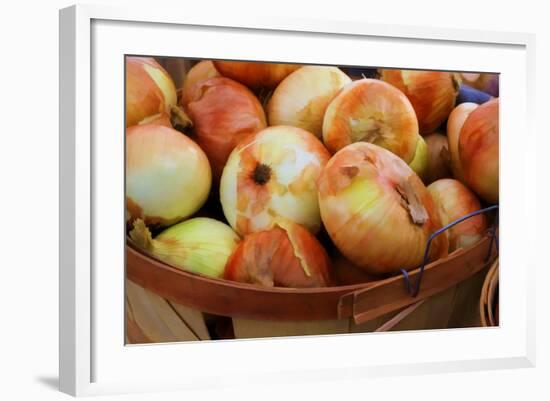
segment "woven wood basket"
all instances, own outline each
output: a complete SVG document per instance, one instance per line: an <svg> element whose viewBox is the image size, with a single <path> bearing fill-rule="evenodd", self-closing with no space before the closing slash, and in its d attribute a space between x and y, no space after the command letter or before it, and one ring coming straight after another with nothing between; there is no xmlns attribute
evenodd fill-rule
<svg viewBox="0 0 550 401"><path fill-rule="evenodd" d="M481 292L479 303L479 310L481 323L483 327L498 326L499 324L499 298L498 294L499 282L499 261L497 257L491 266L485 278Z"/></svg>

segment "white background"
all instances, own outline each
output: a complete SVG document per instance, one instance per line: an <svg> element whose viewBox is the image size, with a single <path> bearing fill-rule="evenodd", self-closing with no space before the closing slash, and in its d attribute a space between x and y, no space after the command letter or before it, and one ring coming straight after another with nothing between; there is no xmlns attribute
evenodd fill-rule
<svg viewBox="0 0 550 401"><path fill-rule="evenodd" d="M0 301L2 316L0 330L0 398L13 400L23 399L38 400L69 398L57 392L57 336L58 180L58 109L58 24L57 9L72 4L65 1L37 1L4 4L1 17L0 107L3 123L0 127L1 217L0 241L3 257L0 266ZM548 182L548 168L544 151L548 146L549 129L544 121L549 103L547 99L550 39L546 9L527 1L507 5L502 2L461 1L444 4L440 1L353 2L340 0L331 2L305 2L276 0L257 2L258 12L276 15L339 20L362 19L369 22L531 32L537 33L537 113L539 183ZM463 399L467 397L494 399L545 399L550 395L547 385L550 374L549 290L545 290L545 283L550 283L547 260L540 259L537 274L537 367L533 369L374 379L357 382L331 382L286 386L274 386L205 393L210 399L293 399L298 398L339 399L350 397L405 399ZM236 7L237 1L200 2L196 5L180 0L173 3L197 13L217 12L226 15L247 12ZM539 232L527 234L543 246L548 234L542 227L550 222L542 200L547 199L547 189L541 186L539 196ZM166 394L113 397L101 397L107 399L152 400L200 396L199 394ZM156 0L145 2L157 7L171 2Z"/></svg>

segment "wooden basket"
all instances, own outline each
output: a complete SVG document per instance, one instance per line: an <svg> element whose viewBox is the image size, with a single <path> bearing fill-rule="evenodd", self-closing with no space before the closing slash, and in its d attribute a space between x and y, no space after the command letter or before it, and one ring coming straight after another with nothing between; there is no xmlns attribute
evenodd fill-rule
<svg viewBox="0 0 550 401"><path fill-rule="evenodd" d="M499 302L498 298L499 274L499 261L497 257L491 266L484 281L479 302L479 310L481 323L483 327L498 326L499 324Z"/></svg>
<svg viewBox="0 0 550 401"><path fill-rule="evenodd" d="M402 275L367 283L321 288L302 289L290 288L266 288L253 285L199 276L168 265L142 253L131 246L126 246L126 272L127 276L126 301L127 343L166 342L209 339L213 338L244 338L351 333L396 330L414 330L480 326L478 307L483 280L496 257L489 234L469 249L459 249L447 257L425 266L420 291L414 298L406 290ZM415 282L421 269L409 271L410 281Z"/></svg>

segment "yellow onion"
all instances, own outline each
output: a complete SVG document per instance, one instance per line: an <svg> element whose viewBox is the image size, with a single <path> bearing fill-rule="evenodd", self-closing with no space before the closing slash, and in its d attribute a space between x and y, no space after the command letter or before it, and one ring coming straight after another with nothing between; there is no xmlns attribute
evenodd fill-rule
<svg viewBox="0 0 550 401"><path fill-rule="evenodd" d="M207 199L211 185L211 172L207 157L197 144L187 137L174 129L159 125L147 124L128 128L126 134L126 205L127 221L131 222L138 218L143 219L148 226L167 226L175 223L195 213Z"/></svg>
<svg viewBox="0 0 550 401"><path fill-rule="evenodd" d="M240 242L239 236L227 225L211 218L197 217L174 225L163 231L153 239L151 233L143 221L139 219L134 222L134 227L130 232L130 237L134 243L151 255L166 263L184 270L210 277L219 278L223 276L225 266L229 258Z"/></svg>
<svg viewBox="0 0 550 401"><path fill-rule="evenodd" d="M316 181L322 168L329 159L329 154L319 140L312 134L299 128L287 126L274 126L265 129L239 143L229 157L221 178L220 191L221 202L225 216L230 225L241 235L269 229L281 218L303 225L312 232L316 232L320 227L320 220Z"/></svg>
<svg viewBox="0 0 550 401"><path fill-rule="evenodd" d="M217 60L212 62L221 75L235 80L255 90L260 88L273 89L288 75L292 72L301 67L301 65L293 64L276 63L254 62L232 61L225 61Z"/></svg>
<svg viewBox="0 0 550 401"><path fill-rule="evenodd" d="M464 178L458 150L458 145L460 132L466 119L472 111L478 107L478 104L474 103L466 102L455 107L449 116L447 123L447 136L451 167L453 173L453 177L459 181L464 182Z"/></svg>
<svg viewBox="0 0 550 401"><path fill-rule="evenodd" d="M499 96L499 74L489 73L459 73L462 83L466 85L487 93L492 96L497 97Z"/></svg>
<svg viewBox="0 0 550 401"><path fill-rule="evenodd" d="M433 133L424 137L427 146L428 154L428 159L427 168L423 178L424 184L429 184L442 178L452 177L451 169L450 156L448 146L448 140L446 136L439 133Z"/></svg>
<svg viewBox="0 0 550 401"><path fill-rule="evenodd" d="M187 125L189 122L182 110L177 105L177 98L175 86L171 78L164 68L152 58L142 57L127 57L125 65L126 71L126 127L130 127L159 114L164 114L172 117L181 124Z"/></svg>
<svg viewBox="0 0 550 401"><path fill-rule="evenodd" d="M410 101L417 115L420 133L426 135L433 132L445 121L452 110L453 110L458 92L459 82L453 73L432 71L397 70L379 69L380 79L396 87L404 93Z"/></svg>
<svg viewBox="0 0 550 401"><path fill-rule="evenodd" d="M276 224L273 228L248 235L239 245L228 261L225 269L224 278L235 281L262 285L269 287L293 287L297 288L324 287L330 285L329 259L324 249L314 235L300 225L286 221L286 222Z"/></svg>
<svg viewBox="0 0 550 401"><path fill-rule="evenodd" d="M213 175L217 183L220 177L228 157L235 146L247 136L256 132L266 127L266 121L263 107L251 91L243 85L230 79L222 77L213 77L199 82L190 88L186 110L193 123L193 129L197 142L207 155L211 165Z"/></svg>
<svg viewBox="0 0 550 401"><path fill-rule="evenodd" d="M442 227L440 218L428 191L420 179L403 160L381 147L368 143L361 142L347 146L335 154L324 168L318 181L319 191L319 201L322 220L327 231L337 248L354 264L372 274L390 273L418 266L423 260L426 244L431 234ZM429 255L431 261L447 255L448 244L446 236L438 235L432 242Z"/></svg>
<svg viewBox="0 0 550 401"><path fill-rule="evenodd" d="M482 198L490 203L498 203L499 197L499 99L495 98L479 106L469 114L461 129L459 139L459 155L464 174L465 183Z"/></svg>
<svg viewBox="0 0 550 401"><path fill-rule="evenodd" d="M179 104L186 107L190 100L191 90L196 84L206 79L215 77L220 75L214 66L213 62L210 60L203 60L196 64L188 71L182 86L180 94Z"/></svg>
<svg viewBox="0 0 550 401"><path fill-rule="evenodd" d="M359 142L369 142L387 149L408 163L412 161L415 155L418 138L418 123L413 107L405 95L394 87L382 81L373 79L362 79L353 82L345 87L330 103L326 110L323 123L323 141L331 153L335 152L352 143Z"/></svg>
<svg viewBox="0 0 550 401"><path fill-rule="evenodd" d="M351 82L350 78L339 69L335 67L317 66L304 66L288 75L277 87L272 95L267 107L268 120L270 125L288 125L298 127L306 130L321 138L324 113L329 103L338 92L347 84Z"/></svg>
<svg viewBox="0 0 550 401"><path fill-rule="evenodd" d="M428 147L423 137L419 135L418 137L416 149L415 154L413 160L409 163L409 167L424 181L428 168L428 164L429 158L428 151Z"/></svg>

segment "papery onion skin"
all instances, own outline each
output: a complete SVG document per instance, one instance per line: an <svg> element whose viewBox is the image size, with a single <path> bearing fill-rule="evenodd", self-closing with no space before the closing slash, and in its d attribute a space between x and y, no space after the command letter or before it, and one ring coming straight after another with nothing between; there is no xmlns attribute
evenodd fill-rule
<svg viewBox="0 0 550 401"><path fill-rule="evenodd" d="M449 117L447 123L447 136L451 167L454 178L464 183L464 175L460 161L458 144L460 132L466 119L472 111L478 107L477 103L466 102L468 103L463 103L454 108Z"/></svg>
<svg viewBox="0 0 550 401"><path fill-rule="evenodd" d="M304 66L288 75L276 88L269 101L267 108L268 121L270 125L289 125L304 129L321 138L323 119L327 106L334 97L343 87L351 82L350 78L339 69L335 67L319 66Z"/></svg>
<svg viewBox="0 0 550 401"><path fill-rule="evenodd" d="M460 182L454 179L441 179L429 184L428 189L437 208L443 225L447 225L465 216L470 213L480 210L481 206L479 201L473 192ZM487 227L486 217L481 213L468 219L452 227L446 231L449 241L449 253L460 248L466 248L478 242L482 237Z"/></svg>
<svg viewBox="0 0 550 401"><path fill-rule="evenodd" d="M415 154L413 160L409 163L409 167L424 181L428 168L429 157L428 154L428 147L425 140L422 136L418 135L417 144Z"/></svg>
<svg viewBox="0 0 550 401"><path fill-rule="evenodd" d="M469 114L460 131L459 144L459 155L464 174L465 183L482 198L490 203L498 203L499 197L499 99L497 98L479 106Z"/></svg>
<svg viewBox="0 0 550 401"><path fill-rule="evenodd" d="M436 132L424 137L428 151L428 167L424 175L424 183L427 185L437 180L444 178L448 178L452 176L450 157L450 153L448 147L448 139L446 136Z"/></svg>
<svg viewBox="0 0 550 401"><path fill-rule="evenodd" d="M163 67L152 58L144 57L127 57L125 62L126 74L126 128L138 124L143 120L147 118L160 113L164 113L170 115L172 108L176 105L177 101L176 89L171 78Z"/></svg>
<svg viewBox="0 0 550 401"><path fill-rule="evenodd" d="M459 81L455 74L447 72L429 71L399 70L379 69L380 79L396 87L404 93L410 101L417 115L420 133L424 136L435 131L447 118L449 114L454 108L459 86Z"/></svg>
<svg viewBox="0 0 550 401"><path fill-rule="evenodd" d="M251 91L242 84L224 77L215 77L201 81L192 87L189 93L189 101L186 107L186 111L193 123L193 132L199 145L209 158L215 182L218 182L228 157L231 152L237 144L249 135L257 132L265 128L267 124L263 107Z"/></svg>
<svg viewBox="0 0 550 401"><path fill-rule="evenodd" d="M294 64L274 63L256 62L228 61L214 60L214 65L221 75L235 80L254 90L262 88L273 89L287 76L292 72L301 67L301 65Z"/></svg>
<svg viewBox="0 0 550 401"><path fill-rule="evenodd" d="M321 223L318 206L316 181L322 168L329 159L329 154L320 141L312 134L299 128L287 126L274 126L265 129L243 140L232 152L223 171L220 186L220 199L226 219L236 232L243 235L272 228L278 218L282 218L301 224L314 233L318 231Z"/></svg>
<svg viewBox="0 0 550 401"><path fill-rule="evenodd" d="M387 149L401 158L407 163L412 161L416 151L418 133L418 122L412 105L403 93L391 85L376 79L362 79L353 82L345 87L331 102L327 108L323 123L323 141L331 153L335 153L347 145L361 141L372 143Z"/></svg>
<svg viewBox="0 0 550 401"><path fill-rule="evenodd" d="M204 80L215 77L220 76L213 63L211 60L202 60L191 68L186 75L185 80L181 89L181 95L179 100L179 104L186 107L190 100L191 96L191 91L194 86Z"/></svg>
<svg viewBox="0 0 550 401"><path fill-rule="evenodd" d="M211 185L211 172L207 157L197 144L187 137L174 129L159 125L147 124L128 128L126 134L126 203L127 219L130 223L137 218L143 219L148 226L161 227L168 226L180 221L196 212L207 199Z"/></svg>
<svg viewBox="0 0 550 401"><path fill-rule="evenodd" d="M499 97L499 74L487 73L460 73L460 78L464 84L484 92L494 97Z"/></svg>
<svg viewBox="0 0 550 401"><path fill-rule="evenodd" d="M393 273L402 269L410 269L419 265L423 260L425 249L429 236L438 229L442 227L440 218L428 191L418 176L411 170L407 164L390 152L376 145L361 142L350 145L341 150L333 156L323 170L318 180L320 209L323 223L336 247L354 264L372 274ZM432 242L429 256L431 261L447 255L448 243L446 236L437 236Z"/></svg>
<svg viewBox="0 0 550 401"><path fill-rule="evenodd" d="M295 223L286 222L282 225L276 225L271 229L251 234L245 237L227 263L225 270L224 279L260 285L270 287L284 287L301 288L324 287L330 285L330 261L324 249L317 239L306 229Z"/></svg>
<svg viewBox="0 0 550 401"><path fill-rule="evenodd" d="M222 278L228 259L237 247L241 238L227 225L211 218L197 217L174 225L161 232L153 239L149 230L141 219L135 220L133 229L128 233L133 242L148 253L162 261L183 270L215 278Z"/></svg>

